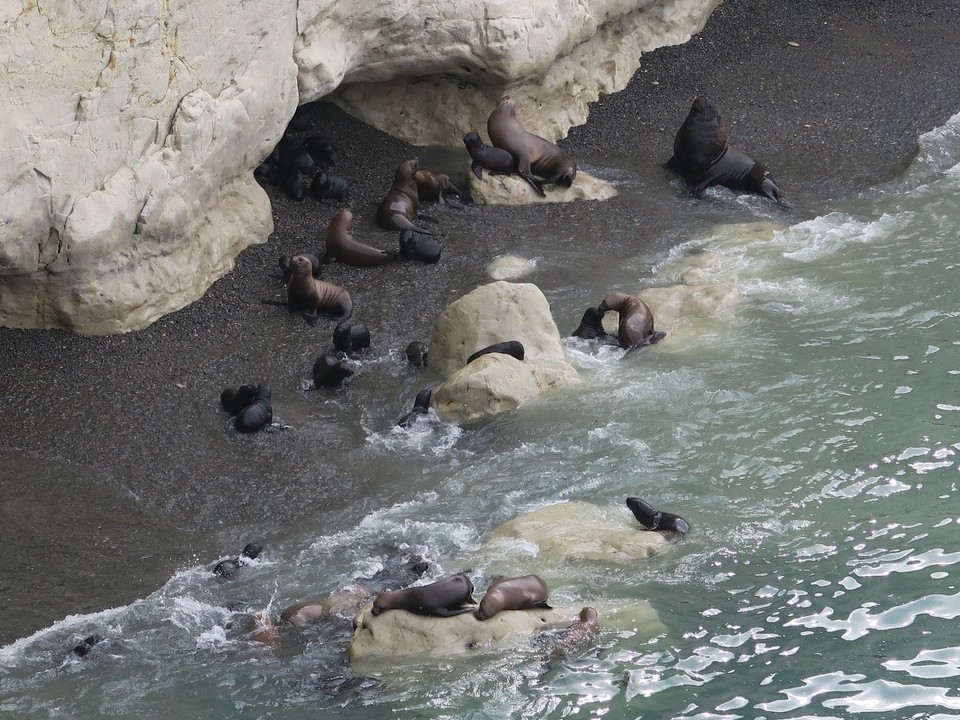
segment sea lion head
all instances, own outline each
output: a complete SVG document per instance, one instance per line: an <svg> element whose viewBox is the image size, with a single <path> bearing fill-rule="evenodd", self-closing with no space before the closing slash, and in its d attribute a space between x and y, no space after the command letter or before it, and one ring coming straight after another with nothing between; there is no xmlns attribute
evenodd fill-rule
<svg viewBox="0 0 960 720"><path fill-rule="evenodd" d="M312 277L312 263L306 256L298 255L290 259L291 276L296 277Z"/></svg>
<svg viewBox="0 0 960 720"><path fill-rule="evenodd" d="M377 595L374 600L371 612L372 616L377 616L388 610L396 608L395 602L399 591L394 591L386 590Z"/></svg>
<svg viewBox="0 0 960 720"><path fill-rule="evenodd" d="M516 104L510 95L506 94L501 97L498 102L496 108L497 111L504 111L511 117L516 115Z"/></svg>
<svg viewBox="0 0 960 720"><path fill-rule="evenodd" d="M579 614L579 621L583 624L591 628L596 628L598 625L598 613L593 607L584 607Z"/></svg>
<svg viewBox="0 0 960 720"><path fill-rule="evenodd" d="M478 133L474 132L468 132L463 138L464 145L468 150L478 149L483 146L483 142Z"/></svg>

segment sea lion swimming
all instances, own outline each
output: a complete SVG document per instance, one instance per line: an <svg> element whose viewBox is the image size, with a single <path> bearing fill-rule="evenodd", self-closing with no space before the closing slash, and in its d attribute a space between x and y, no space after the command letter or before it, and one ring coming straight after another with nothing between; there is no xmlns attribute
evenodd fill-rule
<svg viewBox="0 0 960 720"><path fill-rule="evenodd" d="M637 297L620 292L612 292L607 294L597 309L602 312L613 310L619 313L618 336L618 344L623 348L631 348L655 343L665 337L665 333L654 331L654 318L651 309L641 300Z"/></svg>
<svg viewBox="0 0 960 720"><path fill-rule="evenodd" d="M504 610L524 610L536 608L552 609L546 602L548 591L546 584L538 575L530 574L525 576L502 579L491 584L478 606L474 614L477 619L483 621L492 617L497 613Z"/></svg>
<svg viewBox="0 0 960 720"><path fill-rule="evenodd" d="M726 124L720 112L703 97L697 97L693 103L688 115L675 136L673 155L666 166L679 173L696 196L708 187L719 184L734 190L743 190L757 193L780 203L782 196L781 191L766 168L747 154L728 144Z"/></svg>
<svg viewBox="0 0 960 720"><path fill-rule="evenodd" d="M414 224L419 211L419 193L414 176L420 166L418 158L413 158L402 163L398 166L393 183L386 196L378 207L376 215L376 222L379 227L390 230L412 230L429 235L435 235L435 233Z"/></svg>
<svg viewBox="0 0 960 720"><path fill-rule="evenodd" d="M568 187L573 183L577 170L577 164L571 156L549 141L524 129L516 118L516 105L508 94L499 99L495 109L488 118L487 128L489 136L493 145L508 151L516 160L517 173L531 184L534 182L532 176L537 176L544 183L555 183Z"/></svg>
<svg viewBox="0 0 960 720"><path fill-rule="evenodd" d="M340 356L326 351L318 357L311 369L315 387L335 387L354 374L354 370Z"/></svg>
<svg viewBox="0 0 960 720"><path fill-rule="evenodd" d="M406 428L410 427L418 418L428 413L430 408L430 403L432 396L432 387L428 387L420 391L416 397L412 410L400 419L395 425Z"/></svg>
<svg viewBox="0 0 960 720"><path fill-rule="evenodd" d="M524 347L520 341L513 340L493 344L475 352L468 357L466 364L468 365L480 357L489 354L499 353L509 355L520 361L523 361L525 353Z"/></svg>
<svg viewBox="0 0 960 720"><path fill-rule="evenodd" d="M374 266L393 262L396 257L396 253L392 251L381 250L356 240L352 234L353 214L349 208L343 208L334 216L325 234L326 252L325 258L328 262L332 260L339 260L350 265L361 266Z"/></svg>
<svg viewBox="0 0 960 720"><path fill-rule="evenodd" d="M625 500L627 506L645 529L655 531L664 531L670 534L671 539L678 539L689 533L690 527L686 520L674 514L660 511L656 509L640 498L636 497L629 497Z"/></svg>
<svg viewBox="0 0 960 720"><path fill-rule="evenodd" d="M573 331L572 336L587 339L606 339L611 337L605 330L602 325L603 311L596 307L592 307L585 310L579 326Z"/></svg>
<svg viewBox="0 0 960 720"><path fill-rule="evenodd" d="M353 301L348 291L341 287L312 277L312 265L310 260L303 256L296 256L291 259L291 276L287 286L288 306L300 311L305 320L312 325L316 325L318 314L339 319L349 317L353 310Z"/></svg>
<svg viewBox="0 0 960 720"><path fill-rule="evenodd" d="M246 559L256 559L263 550L262 544L257 543L248 543L243 549L240 556L220 561L215 566L212 571L217 577L226 580L233 579Z"/></svg>
<svg viewBox="0 0 960 720"><path fill-rule="evenodd" d="M548 656L550 660L573 654L596 642L599 634L598 613L593 607L583 607L577 619L567 627L540 633L535 639L536 644L549 650Z"/></svg>
<svg viewBox="0 0 960 720"><path fill-rule="evenodd" d="M371 612L375 617L389 610L403 609L418 615L441 617L449 617L473 611L471 607L462 607L466 604L475 605L472 595L473 587L469 578L462 574L448 577L427 585L409 587L401 590L380 592L374 600Z"/></svg>
<svg viewBox="0 0 960 720"><path fill-rule="evenodd" d="M259 383L252 402L235 415L234 426L240 433L255 433L272 423L272 394L269 386Z"/></svg>
<svg viewBox="0 0 960 720"><path fill-rule="evenodd" d="M428 361L428 349L426 344L420 341L412 341L405 349L405 356L409 363L417 367L423 367L427 365Z"/></svg>

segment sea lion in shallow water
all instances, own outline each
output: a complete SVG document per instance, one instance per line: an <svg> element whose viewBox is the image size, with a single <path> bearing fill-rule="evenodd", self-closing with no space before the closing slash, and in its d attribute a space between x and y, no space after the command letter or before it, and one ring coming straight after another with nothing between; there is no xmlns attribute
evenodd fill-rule
<svg viewBox="0 0 960 720"><path fill-rule="evenodd" d="M647 530L658 531L664 531L671 534L671 539L678 539L689 533L690 527L687 521L677 515L661 511L656 509L640 498L636 497L627 497L626 504L636 518Z"/></svg>
<svg viewBox="0 0 960 720"><path fill-rule="evenodd" d="M567 627L540 633L534 640L536 644L549 650L548 656L551 660L574 654L596 642L599 635L598 613L593 607L583 607L577 619Z"/></svg>
<svg viewBox="0 0 960 720"><path fill-rule="evenodd" d="M596 307L592 307L585 310L579 326L573 331L572 336L584 339L604 339L612 337L605 330L602 325L603 311Z"/></svg>
<svg viewBox="0 0 960 720"><path fill-rule="evenodd" d="M651 309L641 300L635 296L620 292L612 292L607 294L599 306L598 310L605 313L611 309L619 313L618 335L618 344L625 349L655 343L664 337L665 333L654 332L654 318Z"/></svg>
<svg viewBox="0 0 960 720"><path fill-rule="evenodd" d="M754 192L779 202L783 195L766 168L747 154L728 144L726 124L720 112L703 97L697 97L675 137L673 155L666 166L679 173L693 193L698 195L711 185L722 185L731 189Z"/></svg>
<svg viewBox="0 0 960 720"><path fill-rule="evenodd" d="M430 407L430 403L432 396L432 387L428 387L420 391L416 397L412 410L400 419L396 424L401 427L408 428L421 416L428 414Z"/></svg>
<svg viewBox="0 0 960 720"><path fill-rule="evenodd" d="M240 433L255 433L272 423L272 394L268 385L259 384L252 402L235 415L234 426Z"/></svg>
<svg viewBox="0 0 960 720"><path fill-rule="evenodd" d="M515 158L518 174L532 184L534 180L532 176L540 177L543 183L555 183L568 187L573 183L577 170L577 164L571 156L549 141L524 129L516 116L516 105L508 94L499 99L495 109L488 118L487 128L489 137L494 146L507 150Z"/></svg>
<svg viewBox="0 0 960 720"><path fill-rule="evenodd" d="M398 166L393 183L385 198L378 207L376 215L376 222L379 227L390 230L411 230L429 235L437 234L414 224L419 211L419 192L414 175L420 167L418 158L413 158L402 163Z"/></svg>
<svg viewBox="0 0 960 720"><path fill-rule="evenodd" d="M325 234L326 253L325 257L326 261L337 260L354 266L374 266L393 262L397 256L395 252L378 249L357 240L352 233L353 214L349 208L343 208L334 216Z"/></svg>
<svg viewBox="0 0 960 720"><path fill-rule="evenodd" d="M428 347L422 341L412 341L405 349L405 355L409 363L417 367L425 367L428 363Z"/></svg>
<svg viewBox="0 0 960 720"><path fill-rule="evenodd" d="M339 319L349 317L353 310L353 301L348 291L341 287L312 277L312 265L309 259L303 256L296 256L291 259L291 276L287 286L288 305L300 311L305 320L312 325L316 324L318 315L322 315Z"/></svg>
<svg viewBox="0 0 960 720"><path fill-rule="evenodd" d="M248 543L243 549L240 556L223 560L217 563L212 571L217 577L227 580L233 579L243 564L243 559L256 559L263 550L262 544L257 543Z"/></svg>
<svg viewBox="0 0 960 720"><path fill-rule="evenodd" d="M318 357L311 369L315 387L335 387L353 375L354 371L343 358L334 353L326 352Z"/></svg>
<svg viewBox="0 0 960 720"><path fill-rule="evenodd" d="M493 344L475 352L468 357L466 364L468 365L480 357L488 354L492 354L496 353L509 355L520 361L524 361L525 349L521 342L513 340Z"/></svg>
<svg viewBox="0 0 960 720"><path fill-rule="evenodd" d="M220 396L221 407L232 417L235 416L251 404L256 396L257 386L252 384L247 384L235 389L229 387L224 389Z"/></svg>
<svg viewBox="0 0 960 720"><path fill-rule="evenodd" d="M333 332L333 343L336 350L349 354L354 354L370 347L371 340L369 330L364 324L348 319L338 323Z"/></svg>
<svg viewBox="0 0 960 720"><path fill-rule="evenodd" d="M474 614L477 619L483 621L492 617L497 613L504 610L524 610L536 608L552 609L546 602L548 591L546 584L539 576L532 574L519 577L501 579L491 584L478 606Z"/></svg>
<svg viewBox="0 0 960 720"><path fill-rule="evenodd" d="M427 585L409 587L401 590L380 592L374 600L371 612L374 617L389 610L403 609L417 615L441 617L450 617L472 611L473 607L462 607L466 604L475 605L472 595L473 587L469 578L465 575L455 575Z"/></svg>

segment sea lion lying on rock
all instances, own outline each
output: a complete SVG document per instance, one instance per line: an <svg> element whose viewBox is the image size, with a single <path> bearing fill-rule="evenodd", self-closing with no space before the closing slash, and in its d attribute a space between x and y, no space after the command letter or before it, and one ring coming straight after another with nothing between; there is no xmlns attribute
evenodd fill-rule
<svg viewBox="0 0 960 720"><path fill-rule="evenodd" d="M476 605L472 597L473 587L469 577L461 574L445 578L427 585L410 587L400 590L382 592L375 598L371 611L372 615L377 616L388 611L401 609L419 615L441 617L449 617L470 612L474 609L463 605Z"/></svg>
<svg viewBox="0 0 960 720"><path fill-rule="evenodd" d="M653 531L663 531L672 541L683 537L691 531L688 522L677 515L661 511L656 509L640 498L636 497L629 497L625 500L627 506L645 529Z"/></svg>
<svg viewBox="0 0 960 720"><path fill-rule="evenodd" d="M511 610L527 610L535 608L552 609L546 602L548 591L546 584L539 576L532 574L523 576L498 580L491 584L474 613L475 617L481 621L485 621L502 611Z"/></svg>

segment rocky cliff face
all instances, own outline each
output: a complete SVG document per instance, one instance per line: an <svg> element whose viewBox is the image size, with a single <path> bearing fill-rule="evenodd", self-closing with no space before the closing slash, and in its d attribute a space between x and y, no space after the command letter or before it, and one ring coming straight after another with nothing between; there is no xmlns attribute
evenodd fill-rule
<svg viewBox="0 0 960 720"><path fill-rule="evenodd" d="M521 118L526 126L554 140L585 119L587 102L625 86L646 49L684 41L699 29L719 0L464 0L426 1L282 0L266 3L226 0L25 0L0 7L0 115L0 282L0 323L11 326L62 328L90 335L134 330L199 298L210 284L232 268L235 256L250 244L264 241L272 229L270 205L251 172L277 143L297 104L328 96L368 122L414 143L459 143L464 131L484 127L488 112L503 91L510 91L537 115Z"/></svg>

